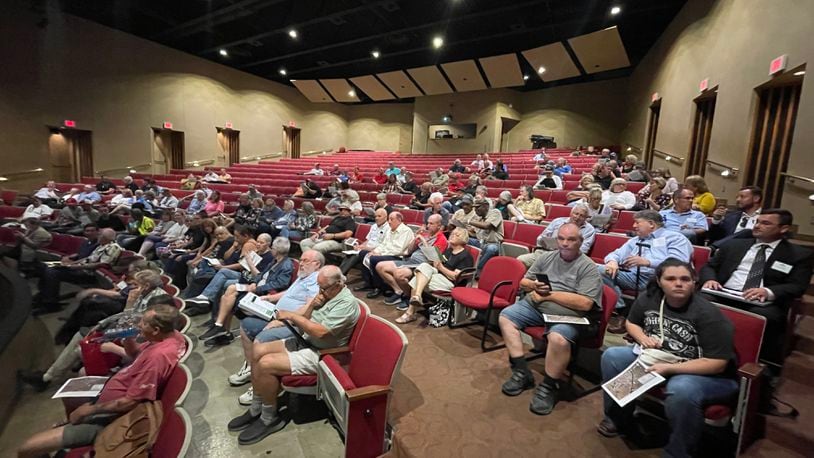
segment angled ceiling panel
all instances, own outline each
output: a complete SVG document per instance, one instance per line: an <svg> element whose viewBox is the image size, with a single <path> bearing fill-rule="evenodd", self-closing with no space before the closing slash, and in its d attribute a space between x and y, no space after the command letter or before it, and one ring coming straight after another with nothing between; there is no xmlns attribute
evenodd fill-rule
<svg viewBox="0 0 814 458"><path fill-rule="evenodd" d="M294 85L309 101L317 103L329 103L333 102L330 96L320 85L318 81L314 80L291 80Z"/></svg>
<svg viewBox="0 0 814 458"><path fill-rule="evenodd" d="M487 87L474 60L461 61L441 64L442 69L454 86L457 92L462 92L487 89Z"/></svg>
<svg viewBox="0 0 814 458"><path fill-rule="evenodd" d="M388 91L386 87L379 82L373 75L367 75L358 77L350 78L350 81L369 96L373 101L390 100L395 99L395 97Z"/></svg>
<svg viewBox="0 0 814 458"><path fill-rule="evenodd" d="M596 73L630 66L630 62L616 26L606 29L572 38L568 40L569 44L587 73Z"/></svg>
<svg viewBox="0 0 814 458"><path fill-rule="evenodd" d="M409 78L402 70L395 71L377 74L378 78L399 98L408 98L422 96L423 94L420 90Z"/></svg>
<svg viewBox="0 0 814 458"><path fill-rule="evenodd" d="M479 59L479 62L487 77L492 88L520 86L524 85L523 75L516 54L512 53L503 55L488 57Z"/></svg>
<svg viewBox="0 0 814 458"><path fill-rule="evenodd" d="M528 50L522 52L522 54L535 71L535 72L543 81L554 81L579 76L581 73L561 42L557 42L551 44ZM541 67L545 68L545 72L541 74L536 72Z"/></svg>
<svg viewBox="0 0 814 458"><path fill-rule="evenodd" d="M446 80L437 67L433 65L434 66L430 66L408 69L407 71L420 87L426 95L444 94L453 92L453 89L449 85Z"/></svg>
<svg viewBox="0 0 814 458"><path fill-rule="evenodd" d="M358 102L360 101L353 88L346 79L320 79L319 81L337 102Z"/></svg>

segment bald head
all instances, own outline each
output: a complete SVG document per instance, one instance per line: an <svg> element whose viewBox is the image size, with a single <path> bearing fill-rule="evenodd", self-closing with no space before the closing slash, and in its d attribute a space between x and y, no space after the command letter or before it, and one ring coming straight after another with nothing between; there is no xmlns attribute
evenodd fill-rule
<svg viewBox="0 0 814 458"><path fill-rule="evenodd" d="M116 239L116 233L113 229L109 228L103 228L99 233L99 243L104 244L108 243Z"/></svg>

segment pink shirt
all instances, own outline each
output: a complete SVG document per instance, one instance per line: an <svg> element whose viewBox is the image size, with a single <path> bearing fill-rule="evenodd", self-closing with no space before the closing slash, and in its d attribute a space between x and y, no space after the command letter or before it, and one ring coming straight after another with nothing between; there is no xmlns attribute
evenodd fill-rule
<svg viewBox="0 0 814 458"><path fill-rule="evenodd" d="M181 333L177 331L160 342L147 342L141 345L139 353L133 363L121 370L107 381L99 397L99 402L106 402L124 397L137 401L148 400L152 401L157 400L159 391L164 387L171 373L186 350L186 343Z"/></svg>
<svg viewBox="0 0 814 458"><path fill-rule="evenodd" d="M223 199L217 202L213 202L208 200L204 207L204 211L210 216L224 211L225 205Z"/></svg>

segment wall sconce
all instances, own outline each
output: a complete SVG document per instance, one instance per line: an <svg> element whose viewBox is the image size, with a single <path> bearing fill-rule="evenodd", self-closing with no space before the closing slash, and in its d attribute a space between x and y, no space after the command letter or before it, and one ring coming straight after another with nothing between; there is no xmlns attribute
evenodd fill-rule
<svg viewBox="0 0 814 458"><path fill-rule="evenodd" d="M740 170L736 167L732 167L724 164L709 160L707 160L707 165L717 169L720 171L720 176L727 178L736 178L739 174Z"/></svg>

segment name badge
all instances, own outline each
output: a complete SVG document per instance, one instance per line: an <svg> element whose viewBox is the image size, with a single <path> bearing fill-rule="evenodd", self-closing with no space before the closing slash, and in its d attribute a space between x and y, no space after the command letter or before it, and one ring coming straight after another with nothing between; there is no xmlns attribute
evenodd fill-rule
<svg viewBox="0 0 814 458"><path fill-rule="evenodd" d="M663 238L657 238L653 240L653 247L662 247L666 246L666 240Z"/></svg>
<svg viewBox="0 0 814 458"><path fill-rule="evenodd" d="M776 261L772 264L771 268L774 270L780 271L781 272L787 274L792 270L793 266L782 262L780 261Z"/></svg>

